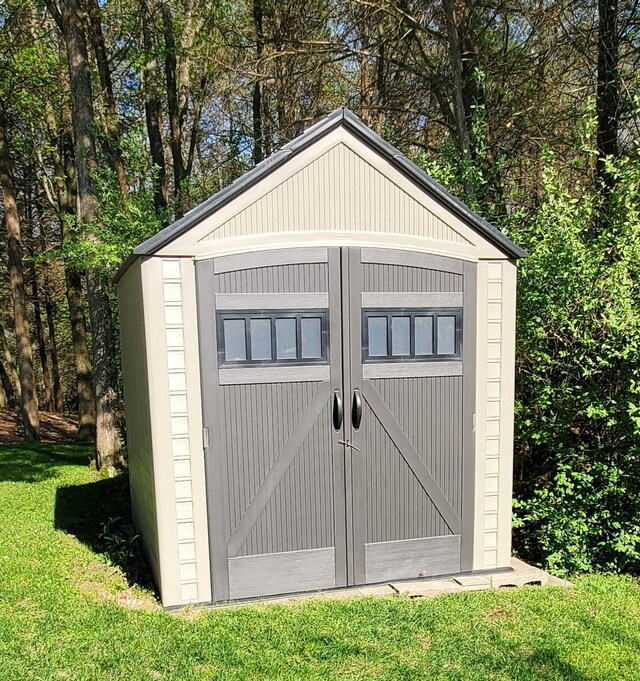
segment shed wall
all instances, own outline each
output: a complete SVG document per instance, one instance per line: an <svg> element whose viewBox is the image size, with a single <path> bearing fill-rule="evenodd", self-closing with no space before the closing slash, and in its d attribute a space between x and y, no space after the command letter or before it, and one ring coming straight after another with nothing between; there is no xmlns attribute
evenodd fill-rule
<svg viewBox="0 0 640 681"><path fill-rule="evenodd" d="M145 313L142 280L142 260L137 260L126 272L120 283L119 295L120 324L122 329L121 346L126 415L129 473L133 521L135 527L141 538L145 554L157 583L161 583L153 456L152 430L149 394L149 383Z"/></svg>
<svg viewBox="0 0 640 681"><path fill-rule="evenodd" d="M478 265L477 300L477 373L476 396L476 471L475 475L476 503L473 565L475 570L506 567L510 565L511 545L512 470L513 444L513 422L515 367L516 265L512 260L480 261Z"/></svg>
<svg viewBox="0 0 640 681"><path fill-rule="evenodd" d="M150 258L136 261L122 279L119 290L125 394L131 467L131 486L134 520L140 534L165 606L211 601L203 451L194 267L193 260Z"/></svg>

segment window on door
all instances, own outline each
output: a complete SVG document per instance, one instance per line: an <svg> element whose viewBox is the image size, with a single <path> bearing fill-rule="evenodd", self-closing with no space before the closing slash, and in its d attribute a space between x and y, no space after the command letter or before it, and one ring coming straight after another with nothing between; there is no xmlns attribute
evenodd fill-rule
<svg viewBox="0 0 640 681"><path fill-rule="evenodd" d="M297 365L326 363L328 355L328 316L326 310L313 310L297 311L285 310L263 311L242 311L223 311L217 314L218 366L241 366L263 364L293 364Z"/></svg>
<svg viewBox="0 0 640 681"><path fill-rule="evenodd" d="M461 358L461 329L462 311L458 308L430 309L365 309L362 313L362 341L364 362L411 361L432 361Z"/></svg>

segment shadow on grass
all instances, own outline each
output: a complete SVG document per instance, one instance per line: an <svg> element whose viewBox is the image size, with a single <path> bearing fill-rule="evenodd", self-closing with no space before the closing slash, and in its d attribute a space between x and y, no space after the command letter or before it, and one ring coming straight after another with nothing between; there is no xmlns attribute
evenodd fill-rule
<svg viewBox="0 0 640 681"><path fill-rule="evenodd" d="M25 482L40 482L58 476L58 468L66 465L81 466L87 466L93 458L93 446L84 444L65 444L21 443L19 444L5 444L0 447L0 481Z"/></svg>
<svg viewBox="0 0 640 681"><path fill-rule="evenodd" d="M595 681L604 679L601 675L596 672L587 675L571 664L562 659L562 654L557 650L548 646L541 646L527 661L528 665L537 678L542 679L561 679L564 681Z"/></svg>
<svg viewBox="0 0 640 681"><path fill-rule="evenodd" d="M73 535L95 552L106 555L112 563L121 569L130 585L137 584L155 592L155 586L141 548L140 540L135 538L132 524L128 474L123 473L113 478L107 478L81 485L59 487L56 492L54 524L56 528ZM106 526L109 539L102 536Z"/></svg>

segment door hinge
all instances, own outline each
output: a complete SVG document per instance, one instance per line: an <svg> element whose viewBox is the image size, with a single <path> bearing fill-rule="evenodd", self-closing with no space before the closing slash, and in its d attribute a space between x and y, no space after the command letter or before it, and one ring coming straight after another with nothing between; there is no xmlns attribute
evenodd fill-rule
<svg viewBox="0 0 640 681"><path fill-rule="evenodd" d="M210 448L210 444L209 429L208 427L203 427L203 447L205 450Z"/></svg>

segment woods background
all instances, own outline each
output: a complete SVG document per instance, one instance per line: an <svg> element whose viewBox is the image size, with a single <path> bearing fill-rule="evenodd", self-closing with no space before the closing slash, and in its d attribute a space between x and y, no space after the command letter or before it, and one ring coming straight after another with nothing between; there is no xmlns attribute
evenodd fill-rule
<svg viewBox="0 0 640 681"><path fill-rule="evenodd" d="M0 409L20 410L26 440L39 439L39 410L78 414L78 439L96 440L96 464L114 469L125 465L113 274L130 249L227 184L338 106L344 105L532 254L520 266L516 433L516 546L521 555L559 573L596 570L640 572L640 292L640 165L638 155L640 37L638 0L258 0L230 3L193 0L1 0L0 5L0 180L7 237L0 251L6 274L0 286Z"/></svg>

